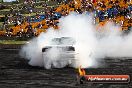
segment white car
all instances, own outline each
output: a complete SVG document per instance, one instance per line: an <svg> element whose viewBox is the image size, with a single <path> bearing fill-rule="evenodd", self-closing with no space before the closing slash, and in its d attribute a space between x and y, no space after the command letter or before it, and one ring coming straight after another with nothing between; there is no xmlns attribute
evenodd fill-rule
<svg viewBox="0 0 132 88"><path fill-rule="evenodd" d="M61 37L59 38L55 38L51 40L51 45L43 47L42 50L42 55L44 59L44 64L47 69L50 68L55 68L53 67L58 68L64 67L68 65L68 66L72 65L73 62L74 64L75 58L75 46L74 48L75 40L73 38L69 37Z"/></svg>

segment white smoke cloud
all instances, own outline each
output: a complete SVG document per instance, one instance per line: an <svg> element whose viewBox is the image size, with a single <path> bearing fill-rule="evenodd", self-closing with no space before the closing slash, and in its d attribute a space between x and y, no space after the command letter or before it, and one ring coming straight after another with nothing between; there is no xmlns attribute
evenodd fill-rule
<svg viewBox="0 0 132 88"><path fill-rule="evenodd" d="M96 26L93 23L93 15L79 14L72 12L71 14L65 17L63 17L58 21L60 21L59 25L60 29L58 30L57 31L52 28L46 29L48 30L47 33L42 33L36 38L31 40L29 44L24 45L20 53L23 57L29 60L29 64L33 66L39 66L43 67L47 69L54 68L62 68L68 65L68 66L77 68L77 67L81 66L85 68L92 67L96 67L99 65L98 60L100 60L100 58L109 57L132 57L132 53L131 55L132 49L132 42L131 44L132 38L132 33L126 36L123 36L119 26L116 25L111 22L109 22L103 27L99 30L96 30ZM72 37L74 40L75 38L76 44L74 45L75 49L75 59L61 58L61 56L64 51L58 48L52 48L46 52L47 54L42 55L42 48L46 46L51 46L51 39L56 38L58 37ZM67 44L68 44L69 41L63 41Z"/></svg>

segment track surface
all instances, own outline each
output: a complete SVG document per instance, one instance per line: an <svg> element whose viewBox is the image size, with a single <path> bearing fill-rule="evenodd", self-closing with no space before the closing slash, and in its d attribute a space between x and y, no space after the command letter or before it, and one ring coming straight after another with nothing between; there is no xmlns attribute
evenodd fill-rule
<svg viewBox="0 0 132 88"><path fill-rule="evenodd" d="M78 84L77 85L76 78L77 70L72 68L53 69L47 70L43 68L37 67L33 67L28 65L27 61L19 56L19 48L18 50L6 49L0 49L0 88L132 88L132 82L131 82L127 84L97 84L87 83L82 85ZM119 58L107 58L105 59L100 61L100 64L101 62L103 66L99 68L92 68L86 69L86 73L89 74L129 74L131 77L132 80L132 59L130 58L123 59Z"/></svg>

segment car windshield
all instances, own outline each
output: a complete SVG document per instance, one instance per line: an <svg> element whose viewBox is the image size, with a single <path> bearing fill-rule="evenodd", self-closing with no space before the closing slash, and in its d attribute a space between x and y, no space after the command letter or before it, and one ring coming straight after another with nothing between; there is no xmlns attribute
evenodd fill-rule
<svg viewBox="0 0 132 88"><path fill-rule="evenodd" d="M73 38L69 37L63 37L59 38L55 38L51 40L51 43L54 45L71 45L75 44L75 40Z"/></svg>

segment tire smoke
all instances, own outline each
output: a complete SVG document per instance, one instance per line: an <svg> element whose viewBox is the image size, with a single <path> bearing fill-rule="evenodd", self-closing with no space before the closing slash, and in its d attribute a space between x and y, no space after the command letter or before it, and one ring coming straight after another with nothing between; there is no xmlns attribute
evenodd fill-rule
<svg viewBox="0 0 132 88"><path fill-rule="evenodd" d="M100 29L97 30L95 25L93 24L94 22L92 14L90 15L82 14L78 14L74 12L72 12L72 13L65 17L63 17L60 19L58 20L60 21L59 25L60 29L59 30L55 30L52 28L47 29L47 33L42 33L37 37L29 41L29 43L24 45L20 52L20 55L25 58L29 60L29 64L33 66L39 66L43 67L47 69L54 68L62 68L66 66L68 66L76 68L80 66L81 66L84 68L94 67L98 67L100 63L97 62L102 58L109 57L132 57L132 53L131 55L132 49L132 35L131 31L128 35L123 35L120 26L116 25L111 22L108 22L105 26ZM53 38L57 38L59 37L71 37L76 41L75 45L73 45L75 48L75 57L74 59L70 59L60 58L62 54L61 53L65 51L63 50L62 50L58 48L52 48L45 53L47 53L44 57L42 53L42 48L46 46L52 46L51 41ZM66 45L67 43L68 45L69 41L64 41Z"/></svg>

